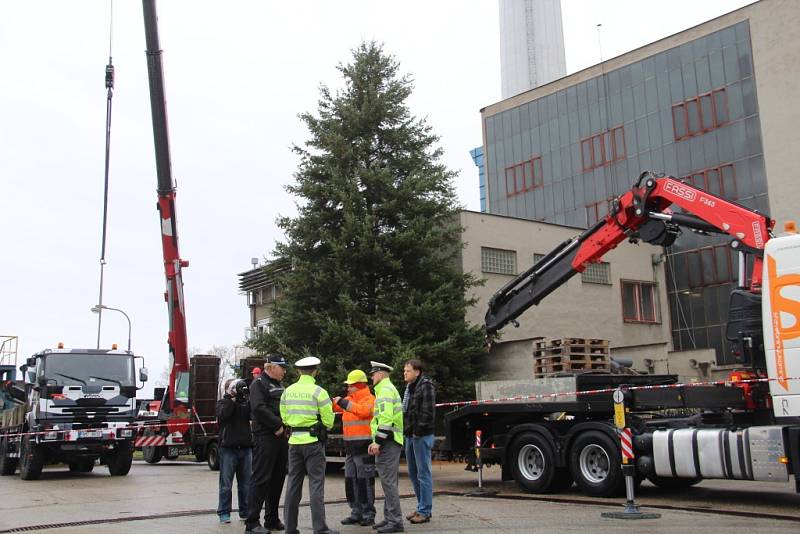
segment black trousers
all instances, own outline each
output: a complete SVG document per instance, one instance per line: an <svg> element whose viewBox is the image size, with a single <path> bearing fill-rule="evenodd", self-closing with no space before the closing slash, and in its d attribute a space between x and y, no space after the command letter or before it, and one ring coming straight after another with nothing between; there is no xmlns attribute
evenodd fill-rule
<svg viewBox="0 0 800 534"><path fill-rule="evenodd" d="M288 449L288 442L284 435L276 436L270 432L253 434L252 467L253 471L250 483L248 502L249 508L246 523L247 527L254 527L260 524L259 520L262 508L265 508L264 522L265 526L275 525L279 520L278 507L287 471Z"/></svg>

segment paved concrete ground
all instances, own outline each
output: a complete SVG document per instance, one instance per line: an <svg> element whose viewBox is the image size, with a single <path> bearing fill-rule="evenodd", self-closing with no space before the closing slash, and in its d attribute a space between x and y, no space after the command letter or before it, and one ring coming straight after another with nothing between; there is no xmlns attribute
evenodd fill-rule
<svg viewBox="0 0 800 534"><path fill-rule="evenodd" d="M669 511L664 513L661 519L644 521L622 521L602 518L599 513L619 509L615 507L577 506L573 504L539 503L532 506L530 502L514 501L498 501L490 499L450 496L442 496L435 499L436 513L431 523L424 525L407 525L406 532L433 532L437 534L474 533L504 533L591 532L595 534L626 532L640 532L645 529L651 534L683 532L693 529L702 529L705 534L752 530L761 533L798 533L798 524L785 521L737 518L689 512ZM88 533L119 534L134 532L207 533L222 534L244 531L243 523L236 521L229 525L219 525L213 513L179 518L160 518L141 521L41 530L55 534ZM370 533L374 531L367 527L334 526L334 521L349 512L345 504L327 505L330 527L340 529L341 534ZM302 507L300 515L300 531L306 533L312 531L308 507ZM413 499L403 499L403 506L409 510L413 505Z"/></svg>
<svg viewBox="0 0 800 534"><path fill-rule="evenodd" d="M756 512L800 519L800 497L794 493L793 484L752 483L729 481L705 481L700 486L681 492L665 493L647 484L643 485L637 501L665 515L661 520L630 524L600 518L600 512L620 510L621 500L584 497L575 488L561 495L534 496L520 493L515 484L500 482L499 470L495 468L485 472L486 487L500 491L504 499L479 499L454 495L438 495L434 502L434 519L429 525L407 526L407 532L525 532L585 531L614 532L633 528L673 533L676 528L702 528L711 532L729 532L732 528L757 530L761 532L800 532L800 522L692 512L683 510L707 511ZM59 534L71 532L244 532L242 523L219 526L214 513L217 497L217 474L209 471L205 465L186 462L166 462L155 466L136 461L129 477L111 478L101 466L89 474L71 474L64 469L47 469L40 481L22 481L17 477L0 477L0 531L35 526L102 520L117 522L40 530ZM435 490L461 494L475 488L475 474L464 471L462 465L437 463L434 467ZM338 527L338 521L347 513L341 472L327 477L326 501L341 501L327 506L331 527ZM309 509L301 508L301 529L310 533ZM411 495L410 482L403 473L400 480L402 494ZM374 532L363 527L342 527L342 533ZM403 499L404 511L411 511L414 499ZM125 522L132 517L149 519Z"/></svg>

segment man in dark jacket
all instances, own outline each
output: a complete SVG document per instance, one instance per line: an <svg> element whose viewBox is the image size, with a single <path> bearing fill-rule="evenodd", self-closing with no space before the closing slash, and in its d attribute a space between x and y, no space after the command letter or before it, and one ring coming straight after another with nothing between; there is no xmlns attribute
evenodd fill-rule
<svg viewBox="0 0 800 534"><path fill-rule="evenodd" d="M432 514L432 448L434 439L435 399L435 386L429 377L423 375L423 365L420 360L412 359L406 362L404 368L404 381L407 383L403 398L404 429L407 467L417 500L417 509L406 517L412 523L416 524L429 522Z"/></svg>
<svg viewBox="0 0 800 534"><path fill-rule="evenodd" d="M285 431L280 415L280 398L284 391L281 381L285 376L287 364L283 356L269 356L264 366L265 372L251 382L250 401L253 437L253 468L249 496L249 510L246 521L246 533L265 534L272 530L283 530L284 526L278 515L278 507L287 471L288 445ZM261 507L265 507L264 526L260 524Z"/></svg>
<svg viewBox="0 0 800 534"><path fill-rule="evenodd" d="M248 404L246 383L242 380L228 380L225 385L225 393L216 406L216 414L219 425L219 497L217 513L221 523L229 523L232 505L232 486L234 474L237 481L239 514L242 519L246 517L248 506L248 490L251 474L251 457L252 445L250 427L250 409Z"/></svg>

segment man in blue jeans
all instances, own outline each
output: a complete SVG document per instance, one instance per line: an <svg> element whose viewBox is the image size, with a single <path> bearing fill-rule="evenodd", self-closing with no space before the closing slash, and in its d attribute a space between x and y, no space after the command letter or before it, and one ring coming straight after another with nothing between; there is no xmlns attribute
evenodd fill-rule
<svg viewBox="0 0 800 534"><path fill-rule="evenodd" d="M219 480L219 497L217 513L220 523L229 523L232 506L232 487L234 475L237 481L239 517L244 520L248 511L247 499L252 467L252 444L250 424L250 409L248 401L247 386L245 380L227 380L225 389L225 393L216 405L216 413L219 426L219 465L220 469Z"/></svg>
<svg viewBox="0 0 800 534"><path fill-rule="evenodd" d="M431 379L423 374L423 364L418 358L406 361L404 368L404 381L407 383L403 398L404 428L406 456L409 477L412 483L417 500L416 510L405 517L413 524L428 523L432 514L432 457L431 453L434 439L435 401L435 387Z"/></svg>

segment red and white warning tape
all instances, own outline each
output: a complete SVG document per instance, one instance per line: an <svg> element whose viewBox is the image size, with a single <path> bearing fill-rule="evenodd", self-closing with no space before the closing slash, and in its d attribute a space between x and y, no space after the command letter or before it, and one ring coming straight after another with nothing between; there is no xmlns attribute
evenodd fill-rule
<svg viewBox="0 0 800 534"><path fill-rule="evenodd" d="M489 404L511 402L516 401L550 399L567 396L584 395L594 395L614 392L617 387L592 390L549 393L526 395L520 395L491 399L438 403L435 407L456 407ZM761 378L745 379L737 381L724 380L701 382L695 382L668 384L634 386L626 387L628 391L659 389L667 389L685 387L714 386L734 386L738 384L759 383L778 381L793 381L800 380L800 377L770 378Z"/></svg>

